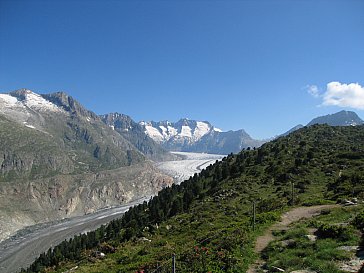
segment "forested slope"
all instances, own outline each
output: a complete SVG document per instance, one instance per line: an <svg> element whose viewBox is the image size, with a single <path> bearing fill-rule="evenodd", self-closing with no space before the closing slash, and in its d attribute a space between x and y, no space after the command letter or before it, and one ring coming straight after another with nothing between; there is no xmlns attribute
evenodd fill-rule
<svg viewBox="0 0 364 273"><path fill-rule="evenodd" d="M68 268L76 267L73 272L135 272L140 269L146 272L165 272L170 268L171 256L175 253L178 272L245 272L249 264L254 261L253 244L255 239L268 225L277 220L282 211L293 205L307 205L327 203L334 203L344 198L353 197L363 198L364 160L364 127L333 127L325 125L313 125L272 141L255 150L244 150L238 154L228 156L181 184L166 188L149 201L133 208L121 218L97 230L65 242L44 254L29 268L26 272L63 272ZM257 213L254 226L252 219L252 208L254 202ZM99 258L97 250L107 254Z"/></svg>

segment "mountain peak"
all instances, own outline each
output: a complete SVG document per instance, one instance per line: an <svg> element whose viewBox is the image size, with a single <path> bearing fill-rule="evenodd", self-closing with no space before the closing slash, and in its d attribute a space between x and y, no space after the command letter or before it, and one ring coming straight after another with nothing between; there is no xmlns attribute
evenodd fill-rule
<svg viewBox="0 0 364 273"><path fill-rule="evenodd" d="M139 123L143 127L146 134L155 141L160 144L167 150L172 151L198 152L213 153L228 154L232 152L237 152L246 147L259 147L263 142L252 139L243 129L236 131L223 132L206 121L191 120L186 118L182 118L176 122L160 121L162 122L147 122L143 121Z"/></svg>
<svg viewBox="0 0 364 273"><path fill-rule="evenodd" d="M3 98L5 98L5 96L16 98L18 102L15 106L15 104L4 104L4 107L13 107L22 108L26 107L30 108L34 110L43 111L48 111L57 112L61 111L61 109L51 102L43 97L43 96L36 93L31 90L24 88L10 92L9 94L3 94ZM11 102L10 98L8 98L7 102Z"/></svg>
<svg viewBox="0 0 364 273"><path fill-rule="evenodd" d="M36 94L36 93L29 89L25 88L21 88L21 89L16 90L9 93L10 95L17 96L21 96L21 95L23 96L27 94Z"/></svg>
<svg viewBox="0 0 364 273"><path fill-rule="evenodd" d="M318 117L314 119L306 125L310 126L314 124L327 124L333 126L353 126L360 125L364 124L364 122L356 113L352 111L343 110L336 113Z"/></svg>
<svg viewBox="0 0 364 273"><path fill-rule="evenodd" d="M62 91L63 92L57 92L49 94L45 94L41 96L46 99L61 108L70 113L94 119L98 119L98 116L94 113L90 111L85 108L76 100L73 97Z"/></svg>

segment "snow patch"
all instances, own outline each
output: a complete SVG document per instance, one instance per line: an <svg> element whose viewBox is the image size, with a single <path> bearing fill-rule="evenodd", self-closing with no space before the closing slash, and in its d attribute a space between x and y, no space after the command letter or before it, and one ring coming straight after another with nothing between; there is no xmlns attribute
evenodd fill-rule
<svg viewBox="0 0 364 273"><path fill-rule="evenodd" d="M2 102L6 105L3 106L16 106L16 105L18 102L17 98L7 94L0 94L0 102Z"/></svg>
<svg viewBox="0 0 364 273"><path fill-rule="evenodd" d="M158 131L159 130L150 125L146 125L145 127L146 131L145 131L147 135L153 139L153 140L158 142L162 142L164 138L163 139L163 135Z"/></svg>
<svg viewBox="0 0 364 273"><path fill-rule="evenodd" d="M192 137L191 128L188 126L182 126L180 136L185 137L193 138Z"/></svg>
<svg viewBox="0 0 364 273"><path fill-rule="evenodd" d="M193 134L194 139L198 140L205 135L210 131L210 126L206 123L198 121L196 122L197 124Z"/></svg>
<svg viewBox="0 0 364 273"><path fill-rule="evenodd" d="M218 128L214 127L213 130L217 132L222 132L222 130Z"/></svg>
<svg viewBox="0 0 364 273"><path fill-rule="evenodd" d="M26 124L25 125L25 126L32 129L36 129L37 128L32 125Z"/></svg>
<svg viewBox="0 0 364 273"><path fill-rule="evenodd" d="M24 121L23 123L25 127L33 129L36 129L36 127L32 125L26 123L28 122Z"/></svg>
<svg viewBox="0 0 364 273"><path fill-rule="evenodd" d="M168 132L170 137L177 135L178 133L177 129L171 126L167 126Z"/></svg>
<svg viewBox="0 0 364 273"><path fill-rule="evenodd" d="M162 130L162 132L163 138L168 138L168 132L167 128L161 125L161 126L158 127Z"/></svg>
<svg viewBox="0 0 364 273"><path fill-rule="evenodd" d="M40 95L32 92L33 91L27 91L25 94L25 99L23 103L28 107L34 109L45 111L48 111L46 110L57 112L62 110L57 106L49 101L45 99Z"/></svg>
<svg viewBox="0 0 364 273"><path fill-rule="evenodd" d="M0 106L3 108L21 108L25 109L26 107L37 110L59 112L57 111L62 111L59 107L49 101L45 99L40 95L36 94L29 90L24 91L24 99L20 100L19 101L17 97L7 94L0 94Z"/></svg>

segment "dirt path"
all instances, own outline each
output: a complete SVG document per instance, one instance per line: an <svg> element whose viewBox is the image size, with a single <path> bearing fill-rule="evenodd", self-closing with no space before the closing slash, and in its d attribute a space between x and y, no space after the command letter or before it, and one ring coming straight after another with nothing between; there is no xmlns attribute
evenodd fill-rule
<svg viewBox="0 0 364 273"><path fill-rule="evenodd" d="M283 214L281 218L281 221L271 226L263 235L258 237L256 241L255 248L255 252L259 254L267 247L270 242L274 240L274 236L273 236L272 232L278 230L286 230L290 224L304 218L310 218L319 214L322 210L326 209L330 209L339 206L337 205L319 205L317 206L305 207L301 207L295 208ZM253 264L251 265L247 272L248 273L257 273L259 267L264 263L262 260L258 260Z"/></svg>

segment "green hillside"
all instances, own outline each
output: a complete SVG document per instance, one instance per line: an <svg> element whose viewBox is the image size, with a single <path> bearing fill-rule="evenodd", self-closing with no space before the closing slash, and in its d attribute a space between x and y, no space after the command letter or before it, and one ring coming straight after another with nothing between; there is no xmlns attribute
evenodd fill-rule
<svg viewBox="0 0 364 273"><path fill-rule="evenodd" d="M292 206L334 203L346 198L356 197L363 200L364 188L364 126L348 127L332 127L325 125L315 125L308 128L303 128L289 135L265 144L259 149L245 150L236 155L230 155L181 184L166 188L150 201L133 208L120 219L87 234L79 236L54 248L42 255L26 272L63 272L73 267L73 272L136 272L140 270L147 272L170 272L172 254L176 255L177 272L245 272L250 264L256 259L253 249L255 238L280 217L281 213ZM253 226L252 208L255 202L257 215ZM95 251L102 251L106 256L101 258Z"/></svg>

